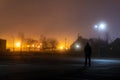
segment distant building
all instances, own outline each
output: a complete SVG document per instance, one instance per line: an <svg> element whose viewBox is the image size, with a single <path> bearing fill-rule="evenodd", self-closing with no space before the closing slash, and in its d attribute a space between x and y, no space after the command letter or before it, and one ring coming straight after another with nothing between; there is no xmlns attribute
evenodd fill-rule
<svg viewBox="0 0 120 80"><path fill-rule="evenodd" d="M6 51L6 40L2 39L0 39L0 52L2 52Z"/></svg>
<svg viewBox="0 0 120 80"><path fill-rule="evenodd" d="M83 51L85 45L88 40L83 38L80 36L78 36L78 37L73 43L70 47L71 50L74 51Z"/></svg>

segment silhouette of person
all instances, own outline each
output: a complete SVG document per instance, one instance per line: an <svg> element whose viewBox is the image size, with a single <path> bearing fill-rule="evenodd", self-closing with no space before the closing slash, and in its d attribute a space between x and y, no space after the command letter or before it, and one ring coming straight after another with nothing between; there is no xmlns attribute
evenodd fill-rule
<svg viewBox="0 0 120 80"><path fill-rule="evenodd" d="M91 65L91 57L92 49L89 43L87 42L84 48L85 56L85 66L87 66L87 63L90 67Z"/></svg>

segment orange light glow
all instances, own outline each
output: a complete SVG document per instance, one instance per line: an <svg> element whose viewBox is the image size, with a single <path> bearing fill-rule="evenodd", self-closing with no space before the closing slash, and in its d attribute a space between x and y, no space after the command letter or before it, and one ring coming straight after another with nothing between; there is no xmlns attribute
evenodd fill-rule
<svg viewBox="0 0 120 80"><path fill-rule="evenodd" d="M35 47L34 43L32 46L33 47Z"/></svg>
<svg viewBox="0 0 120 80"><path fill-rule="evenodd" d="M60 46L59 49L62 50L64 49L64 46Z"/></svg>
<svg viewBox="0 0 120 80"><path fill-rule="evenodd" d="M30 46L31 45L27 45L28 49Z"/></svg>
<svg viewBox="0 0 120 80"><path fill-rule="evenodd" d="M40 46L37 46L37 48L40 48Z"/></svg>
<svg viewBox="0 0 120 80"><path fill-rule="evenodd" d="M17 42L16 45L16 47L20 48L21 46L21 42Z"/></svg>

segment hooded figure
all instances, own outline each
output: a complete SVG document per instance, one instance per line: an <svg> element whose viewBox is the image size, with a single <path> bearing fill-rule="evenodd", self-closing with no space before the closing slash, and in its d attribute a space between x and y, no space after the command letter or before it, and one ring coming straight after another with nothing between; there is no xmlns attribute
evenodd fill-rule
<svg viewBox="0 0 120 80"><path fill-rule="evenodd" d="M91 65L91 56L92 50L90 44L87 42L84 49L85 55L85 66L87 66L87 63L90 67Z"/></svg>

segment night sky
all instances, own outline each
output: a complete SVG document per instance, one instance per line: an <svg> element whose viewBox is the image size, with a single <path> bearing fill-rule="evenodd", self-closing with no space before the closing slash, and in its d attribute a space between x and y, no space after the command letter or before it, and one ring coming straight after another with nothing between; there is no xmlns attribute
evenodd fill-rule
<svg viewBox="0 0 120 80"><path fill-rule="evenodd" d="M82 36L86 38L96 37L97 31L93 28L95 24L97 24L100 22L105 22L107 25L107 31L109 34L112 40L116 38L116 37L120 37L120 31L119 33L120 27L120 0L0 0L0 38L2 38L6 39L10 41L11 40L11 36L17 37L18 33L24 33L26 38L27 37L29 38L39 39L39 38L41 34L46 36L47 37L52 37L58 39L59 41L63 41L66 37L68 42L69 43L70 43L76 39L78 33Z"/></svg>

